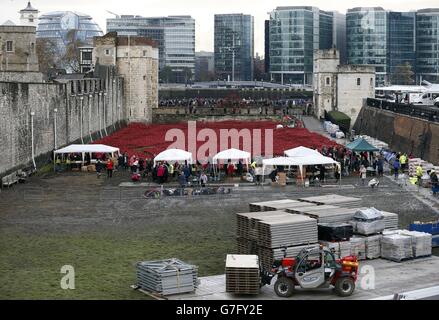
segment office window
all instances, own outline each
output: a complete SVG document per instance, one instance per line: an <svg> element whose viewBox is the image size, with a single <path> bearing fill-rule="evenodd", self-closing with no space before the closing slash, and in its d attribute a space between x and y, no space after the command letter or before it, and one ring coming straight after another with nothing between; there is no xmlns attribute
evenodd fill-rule
<svg viewBox="0 0 439 320"><path fill-rule="evenodd" d="M6 41L6 51L9 52L13 52L13 41Z"/></svg>
<svg viewBox="0 0 439 320"><path fill-rule="evenodd" d="M357 86L360 86L361 84L361 79L359 78L357 78Z"/></svg>

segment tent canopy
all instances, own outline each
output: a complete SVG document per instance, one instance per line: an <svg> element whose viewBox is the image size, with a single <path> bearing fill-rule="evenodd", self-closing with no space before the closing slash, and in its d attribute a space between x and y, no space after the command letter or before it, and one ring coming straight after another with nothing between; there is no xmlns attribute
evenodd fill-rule
<svg viewBox="0 0 439 320"><path fill-rule="evenodd" d="M120 149L115 147L105 145L101 144L73 144L66 147L54 151L55 154L77 153L112 153L119 152Z"/></svg>
<svg viewBox="0 0 439 320"><path fill-rule="evenodd" d="M346 145L346 149L347 148L355 152L365 152L363 151L370 152L379 151L379 149L373 146L363 138L360 138Z"/></svg>
<svg viewBox="0 0 439 320"><path fill-rule="evenodd" d="M262 161L264 166L297 166L297 159L289 157L274 157L276 158L267 159L263 159Z"/></svg>
<svg viewBox="0 0 439 320"><path fill-rule="evenodd" d="M179 149L168 149L158 154L154 159L154 164L159 161L188 161L189 164L192 164L192 153Z"/></svg>
<svg viewBox="0 0 439 320"><path fill-rule="evenodd" d="M294 149L285 150L284 153L287 157L303 157L316 156L316 155L323 156L316 150L314 150L306 147L300 146L301 147L292 148Z"/></svg>
<svg viewBox="0 0 439 320"><path fill-rule="evenodd" d="M246 161L247 164L249 162L251 158L251 153L247 152L232 148L233 149L228 149L220 152L213 157L213 163L217 163L219 159L220 160L237 160L242 159Z"/></svg>

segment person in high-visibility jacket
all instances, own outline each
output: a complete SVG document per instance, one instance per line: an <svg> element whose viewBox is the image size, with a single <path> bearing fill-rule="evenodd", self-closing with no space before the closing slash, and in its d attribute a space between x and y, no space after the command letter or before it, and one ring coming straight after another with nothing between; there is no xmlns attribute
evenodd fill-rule
<svg viewBox="0 0 439 320"><path fill-rule="evenodd" d="M404 172L406 170L407 166L407 158L406 154L402 154L399 159L401 166L401 170Z"/></svg>
<svg viewBox="0 0 439 320"><path fill-rule="evenodd" d="M169 163L168 168L169 175L172 177L175 177L174 172L174 167L172 163Z"/></svg>

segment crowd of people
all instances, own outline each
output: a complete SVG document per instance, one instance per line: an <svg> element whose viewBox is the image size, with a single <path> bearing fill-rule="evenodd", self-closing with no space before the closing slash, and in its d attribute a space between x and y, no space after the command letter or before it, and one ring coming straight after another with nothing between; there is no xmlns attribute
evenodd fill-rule
<svg viewBox="0 0 439 320"><path fill-rule="evenodd" d="M309 99L253 99L249 98L245 99L210 98L192 98L188 99L185 98L181 99L159 99L159 106L162 107L168 106L177 107L190 107L194 108L201 107L220 107L245 107L252 106L265 107L272 106L281 108L282 107L291 107L309 104L313 101Z"/></svg>

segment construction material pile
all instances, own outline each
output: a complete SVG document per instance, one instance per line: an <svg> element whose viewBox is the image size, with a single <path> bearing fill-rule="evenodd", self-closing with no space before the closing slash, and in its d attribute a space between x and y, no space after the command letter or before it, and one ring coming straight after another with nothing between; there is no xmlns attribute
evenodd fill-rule
<svg viewBox="0 0 439 320"><path fill-rule="evenodd" d="M295 246L283 248L269 249L270 248L259 247L258 255L260 258L261 264L266 270L270 270L273 264L274 260L278 259L282 259L284 256L284 252L286 257L295 257L304 249L312 249L319 248L319 243L314 243L314 244Z"/></svg>
<svg viewBox="0 0 439 320"><path fill-rule="evenodd" d="M422 232L405 230L393 230L391 231L385 231L383 237L396 234L398 235L407 236L411 238L412 248L411 246L412 256L414 258L429 256L432 254L432 234Z"/></svg>
<svg viewBox="0 0 439 320"><path fill-rule="evenodd" d="M350 248L350 255L356 256L358 260L365 260L366 258L366 242L364 238L363 237L355 236L355 235L349 240Z"/></svg>
<svg viewBox="0 0 439 320"><path fill-rule="evenodd" d="M249 204L250 210L250 212L266 211L281 210L298 204L303 206L302 202L295 200L283 199L281 200L267 201L263 202L251 203Z"/></svg>
<svg viewBox="0 0 439 320"><path fill-rule="evenodd" d="M388 144L380 140L374 138L367 135L358 135L360 136L355 136L355 138L353 139L357 140L358 138L362 138L365 140L370 144L376 148L380 149L388 149Z"/></svg>
<svg viewBox="0 0 439 320"><path fill-rule="evenodd" d="M381 242L381 256L382 258L398 262L409 259L413 258L412 237L405 235L396 233L387 234L383 235Z"/></svg>
<svg viewBox="0 0 439 320"><path fill-rule="evenodd" d="M378 210L372 207L372 208L358 210L354 215L353 220L349 223L351 223L356 234L367 235L375 234L380 233L385 229L385 224L382 213Z"/></svg>
<svg viewBox="0 0 439 320"><path fill-rule="evenodd" d="M165 296L180 293L193 292L198 285L198 267L186 263L177 259L173 258L171 259L151 261L146 261L137 263L137 283L139 287L150 292L157 293Z"/></svg>
<svg viewBox="0 0 439 320"><path fill-rule="evenodd" d="M286 247L288 256L297 253L306 246L316 244L318 239L317 232L317 220L301 215L290 214L284 211L258 211L260 212L237 213L237 252L240 254L258 254L264 268L270 269L272 265L273 259L282 257L282 250Z"/></svg>
<svg viewBox="0 0 439 320"><path fill-rule="evenodd" d="M385 229L390 230L394 230L398 228L398 214L384 211L381 211L382 216L383 214L383 219L385 227Z"/></svg>
<svg viewBox="0 0 439 320"><path fill-rule="evenodd" d="M355 213L360 209L365 209L363 208L343 208L335 206L331 206L321 205L323 206L318 206L314 208L306 208L302 209L297 212L303 215L306 215L315 219L317 219L318 223L329 223L334 224L343 223L347 223L352 220ZM286 209L287 213L290 209Z"/></svg>
<svg viewBox="0 0 439 320"><path fill-rule="evenodd" d="M260 281L259 260L257 255L235 255L229 254L226 258L226 264L225 268L226 276L226 292L238 294L259 294L260 285Z"/></svg>
<svg viewBox="0 0 439 320"><path fill-rule="evenodd" d="M416 176L416 168L420 165L422 168L424 173L425 173L430 170L435 170L437 173L439 170L439 166L435 166L435 165L420 158L413 158L408 160L409 164L409 176Z"/></svg>
<svg viewBox="0 0 439 320"><path fill-rule="evenodd" d="M298 200L303 202L314 203L318 205L332 205L341 206L345 208L352 208L361 206L361 198L350 197L333 194L328 194L330 195L317 196L302 198L298 199Z"/></svg>
<svg viewBox="0 0 439 320"><path fill-rule="evenodd" d="M279 216L265 217L257 222L258 228L258 245L268 248L277 248L300 245L306 244L317 243L318 239L317 226L317 221L309 217L301 215L286 214L285 216Z"/></svg>
<svg viewBox="0 0 439 320"><path fill-rule="evenodd" d="M348 240L352 237L353 233L353 225L345 223L337 224L318 223L318 239L325 241L339 241Z"/></svg>
<svg viewBox="0 0 439 320"><path fill-rule="evenodd" d="M363 237L365 241L365 250L366 258L369 259L375 259L380 258L381 254L381 243L382 235L379 234L375 235L363 236Z"/></svg>

